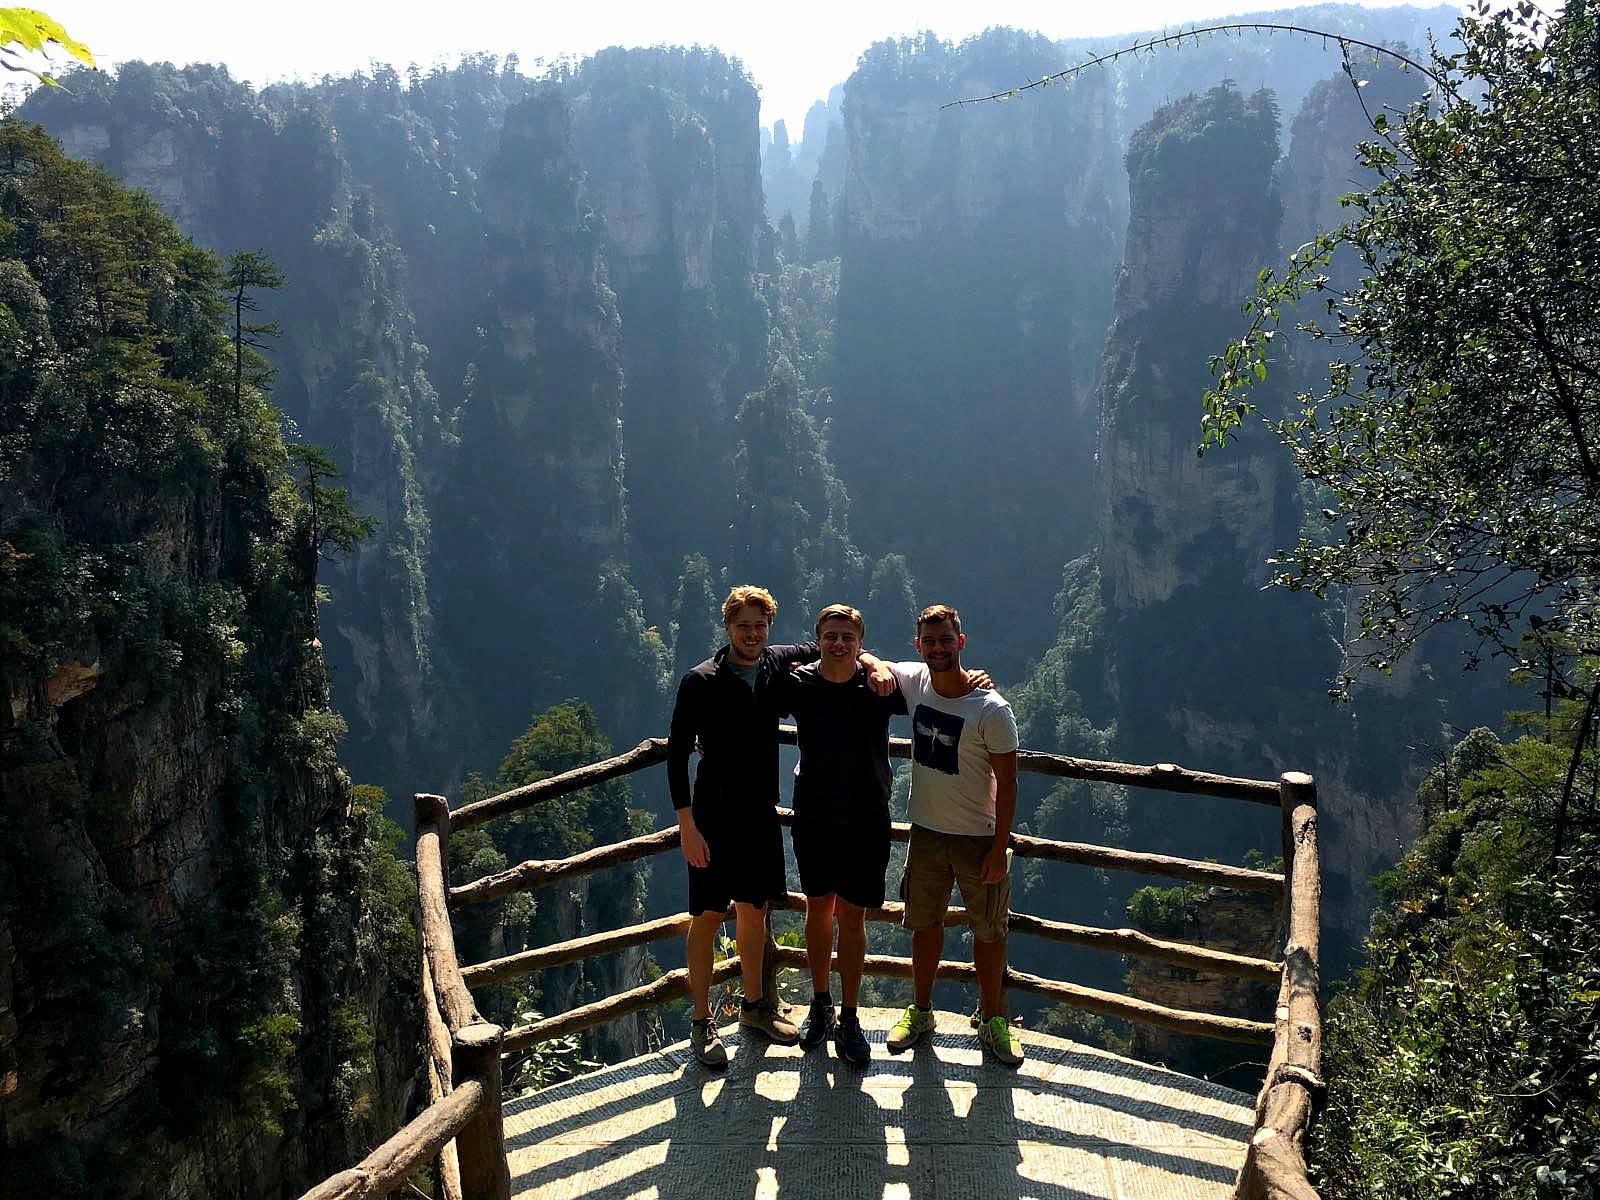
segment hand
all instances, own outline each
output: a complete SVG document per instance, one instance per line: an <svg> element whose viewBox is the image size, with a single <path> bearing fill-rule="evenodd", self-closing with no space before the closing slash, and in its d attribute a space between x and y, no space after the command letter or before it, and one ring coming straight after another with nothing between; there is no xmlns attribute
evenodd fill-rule
<svg viewBox="0 0 1600 1200"><path fill-rule="evenodd" d="M863 663L867 668L867 685L876 696L885 697L893 693L897 685L896 677L885 661L875 658L871 663Z"/></svg>
<svg viewBox="0 0 1600 1200"><path fill-rule="evenodd" d="M982 669L964 669L965 681L968 687L981 690L992 690L995 684L988 672Z"/></svg>
<svg viewBox="0 0 1600 1200"><path fill-rule="evenodd" d="M982 884L993 885L1002 881L1008 873L1008 846L1004 843L993 845L983 859L980 870Z"/></svg>
<svg viewBox="0 0 1600 1200"><path fill-rule="evenodd" d="M691 866L703 868L708 865L710 856L708 843L692 824L680 828L681 848L684 859Z"/></svg>

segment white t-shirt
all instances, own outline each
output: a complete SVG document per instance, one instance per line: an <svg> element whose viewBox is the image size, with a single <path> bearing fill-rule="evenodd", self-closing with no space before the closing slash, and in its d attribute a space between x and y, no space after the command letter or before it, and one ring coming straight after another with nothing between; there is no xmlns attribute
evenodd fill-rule
<svg viewBox="0 0 1600 1200"><path fill-rule="evenodd" d="M995 779L989 756L1018 749L1017 725L1010 705L997 690L976 690L955 700L940 695L933 689L927 664L920 662L889 663L905 696L912 723L913 767L908 817L913 824L948 834L991 836L995 830Z"/></svg>

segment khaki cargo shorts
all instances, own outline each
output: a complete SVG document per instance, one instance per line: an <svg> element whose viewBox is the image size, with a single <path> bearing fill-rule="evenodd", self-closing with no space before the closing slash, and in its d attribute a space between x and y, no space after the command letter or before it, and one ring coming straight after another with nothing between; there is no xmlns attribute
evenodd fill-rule
<svg viewBox="0 0 1600 1200"><path fill-rule="evenodd" d="M1011 851L1007 851L1007 875L994 885L981 883L981 864L992 843L992 837L946 834L913 824L900 892L904 903L903 926L914 931L941 926L947 913L952 879L960 891L974 937L984 943L1004 940L1008 929Z"/></svg>

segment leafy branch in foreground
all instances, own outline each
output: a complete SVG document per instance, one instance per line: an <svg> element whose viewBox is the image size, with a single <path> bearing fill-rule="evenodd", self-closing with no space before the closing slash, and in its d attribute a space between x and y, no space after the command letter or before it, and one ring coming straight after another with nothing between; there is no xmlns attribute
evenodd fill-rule
<svg viewBox="0 0 1600 1200"><path fill-rule="evenodd" d="M1422 99L1403 113L1372 116L1373 137L1357 153L1377 182L1340 200L1353 217L1292 254L1283 276L1264 270L1245 309L1248 330L1211 361L1214 384L1205 396L1201 451L1224 444L1257 408L1251 394L1279 364L1283 314L1309 301L1322 310L1292 327L1329 355L1325 387L1298 395L1290 413L1266 418L1304 476L1323 494L1326 537L1308 537L1276 559L1274 584L1323 596L1336 587L1358 588L1360 625L1351 658L1384 671L1431 626L1462 621L1479 636L1473 663L1486 646L1520 661L1516 635L1534 623L1565 631L1581 654L1600 647L1595 581L1600 525L1600 83L1594 11L1581 1L1548 23L1529 3L1492 13L1485 3L1458 24L1459 53L1434 52L1432 76L1459 102L1435 106ZM1349 264L1360 278L1347 289L1332 282Z"/></svg>
<svg viewBox="0 0 1600 1200"><path fill-rule="evenodd" d="M92 69L95 61L88 47L70 36L58 22L39 10L20 7L0 7L0 68L32 75L48 86L60 86L53 76L26 65L25 58L28 54L46 54L54 46Z"/></svg>
<svg viewBox="0 0 1600 1200"><path fill-rule="evenodd" d="M1028 91L1070 81L1089 69L1169 46L1177 46L1221 34L1225 36L1253 33L1286 33L1304 36L1337 46L1344 58L1348 73L1351 51L1355 49L1371 52L1376 60L1385 58L1400 65L1402 69L1416 70L1442 89L1449 89L1450 79L1394 48L1323 30L1289 24L1258 22L1246 22L1197 26L1168 33L1156 34L1137 40L1128 46L1100 55L1091 53L1085 61L1017 87L983 96L958 99L942 105L941 109L1008 100Z"/></svg>

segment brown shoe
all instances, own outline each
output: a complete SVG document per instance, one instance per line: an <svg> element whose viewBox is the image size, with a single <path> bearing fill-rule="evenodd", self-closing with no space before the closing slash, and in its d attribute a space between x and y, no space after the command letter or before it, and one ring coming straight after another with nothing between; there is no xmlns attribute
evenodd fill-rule
<svg viewBox="0 0 1600 1200"><path fill-rule="evenodd" d="M738 1019L741 1026L757 1030L774 1043L787 1045L797 1042L800 1036L798 1027L783 1014L774 1001L765 998L752 1005L742 1006Z"/></svg>
<svg viewBox="0 0 1600 1200"><path fill-rule="evenodd" d="M722 1068L728 1065L728 1054L720 1039L720 1035L712 1017L692 1020L689 1039L692 1052L700 1063L710 1068Z"/></svg>

